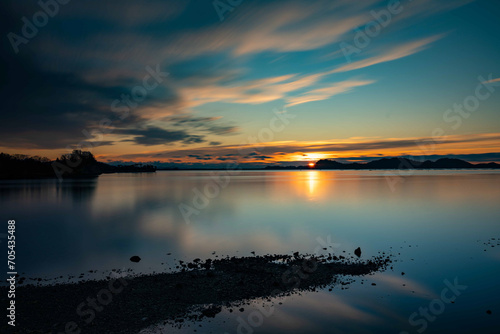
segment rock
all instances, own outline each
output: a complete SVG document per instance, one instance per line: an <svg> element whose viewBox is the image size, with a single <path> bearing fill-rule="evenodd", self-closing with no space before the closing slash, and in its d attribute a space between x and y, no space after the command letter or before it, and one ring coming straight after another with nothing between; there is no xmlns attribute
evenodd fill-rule
<svg viewBox="0 0 500 334"><path fill-rule="evenodd" d="M355 248L354 254L359 257L361 256L361 250L359 246L356 250Z"/></svg>
<svg viewBox="0 0 500 334"><path fill-rule="evenodd" d="M141 258L138 256L132 256L130 259L131 262L136 262L134 263L140 262Z"/></svg>
<svg viewBox="0 0 500 334"><path fill-rule="evenodd" d="M486 313L490 315L492 314L492 311L491 310L487 310Z"/></svg>
<svg viewBox="0 0 500 334"><path fill-rule="evenodd" d="M202 311L202 313L205 317L214 318L217 314L221 312L222 308L219 306L212 306Z"/></svg>

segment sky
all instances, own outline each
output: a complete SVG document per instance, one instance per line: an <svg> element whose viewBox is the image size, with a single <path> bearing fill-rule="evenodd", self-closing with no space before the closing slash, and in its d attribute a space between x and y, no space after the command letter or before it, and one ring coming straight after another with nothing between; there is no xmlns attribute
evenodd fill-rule
<svg viewBox="0 0 500 334"><path fill-rule="evenodd" d="M419 156L434 160L440 157L455 157L474 162L500 161L500 2L488 0L320 1L263 1L241 0L180 1L164 0L135 1L59 0L23 1L4 0L1 4L0 32L2 36L0 152L45 156L53 159L76 148L91 151L99 160L111 162L154 162L165 165L214 166L228 165L302 164L324 158L342 161L367 161L375 158L399 156Z"/></svg>

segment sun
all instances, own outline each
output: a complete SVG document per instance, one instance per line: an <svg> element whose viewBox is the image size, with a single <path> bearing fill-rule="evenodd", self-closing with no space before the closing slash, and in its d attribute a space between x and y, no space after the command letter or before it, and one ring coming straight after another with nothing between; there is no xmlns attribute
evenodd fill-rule
<svg viewBox="0 0 500 334"><path fill-rule="evenodd" d="M312 162L311 162L307 165L310 167L314 167L316 165Z"/></svg>

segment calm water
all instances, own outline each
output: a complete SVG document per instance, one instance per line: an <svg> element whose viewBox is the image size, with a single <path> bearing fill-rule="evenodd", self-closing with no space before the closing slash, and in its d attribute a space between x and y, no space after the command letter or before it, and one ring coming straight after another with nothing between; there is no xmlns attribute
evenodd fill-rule
<svg viewBox="0 0 500 334"><path fill-rule="evenodd" d="M0 211L4 220L15 219L17 223L17 268L29 276L52 278L61 275L77 275L95 268L107 275L111 269L133 268L137 272L167 270L177 260L214 257L218 255L240 255L301 252L311 253L332 246L334 252L351 252L360 245L364 259L384 250L399 254L394 269L368 277L364 283L359 279L346 290L320 291L285 298L271 310L271 305L257 301L242 313L223 312L210 322L203 322L198 332L239 333L333 333L353 332L364 333L417 333L426 326L425 333L498 333L500 308L498 276L500 265L500 173L461 171L445 172L431 171L386 175L386 171L365 171L239 172L228 179L219 172L160 171L155 174L128 174L104 175L93 181L4 181L0 183ZM463 286L452 304L442 302L441 295L446 286L445 279ZM183 329L163 328L168 333L194 331L192 327ZM137 265L128 261L131 255L139 255L143 260ZM423 307L432 309L427 319L418 312ZM449 290L445 290L446 299L454 296ZM418 313L410 324L409 318L414 312Z"/></svg>

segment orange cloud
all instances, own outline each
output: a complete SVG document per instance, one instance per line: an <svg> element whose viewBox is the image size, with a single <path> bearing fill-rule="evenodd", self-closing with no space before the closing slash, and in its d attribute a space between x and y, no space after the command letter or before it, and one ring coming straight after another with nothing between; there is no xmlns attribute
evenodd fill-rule
<svg viewBox="0 0 500 334"><path fill-rule="evenodd" d="M354 138L323 141L288 141L260 143L256 145L249 144L214 146L191 149L184 149L168 151L152 151L143 153L125 154L112 156L108 155L102 157L116 160L151 161L190 163L194 162L201 163L223 163L231 161L236 161L240 163L264 163L308 161L330 158L364 157L371 156L393 156L410 155L421 156L459 154L475 154L495 152L500 152L500 133L485 133L487 134L464 135L452 135L437 139L428 137L388 138Z"/></svg>

